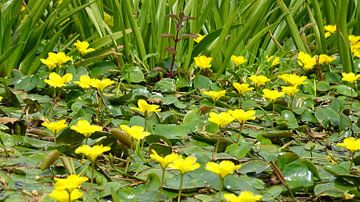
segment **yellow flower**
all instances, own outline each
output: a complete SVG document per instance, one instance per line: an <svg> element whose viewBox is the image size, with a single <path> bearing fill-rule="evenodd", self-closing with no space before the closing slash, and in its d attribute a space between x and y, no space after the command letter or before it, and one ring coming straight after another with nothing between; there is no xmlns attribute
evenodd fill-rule
<svg viewBox="0 0 360 202"><path fill-rule="evenodd" d="M70 73L68 73L61 77L61 76L56 73L53 72L49 74L49 79L45 79L45 83L46 83L55 88L60 88L66 85L64 84L67 83L71 81L73 77L74 76Z"/></svg>
<svg viewBox="0 0 360 202"><path fill-rule="evenodd" d="M337 146L340 146L345 148L349 150L354 153L355 152L360 150L360 139L356 139L353 137L348 137L343 140L343 143L338 143Z"/></svg>
<svg viewBox="0 0 360 202"><path fill-rule="evenodd" d="M358 74L359 75L355 75L355 74L351 72L352 73L342 73L342 81L346 81L350 83L354 83L355 81L359 79L360 75Z"/></svg>
<svg viewBox="0 0 360 202"><path fill-rule="evenodd" d="M137 125L130 127L126 125L120 125L121 130L122 130L128 134L130 136L139 141L140 140L144 139L145 137L150 135L150 133L143 130L145 129L141 126L137 126Z"/></svg>
<svg viewBox="0 0 360 202"><path fill-rule="evenodd" d="M222 178L226 177L225 176L233 174L235 170L239 169L242 166L240 165L235 165L232 161L226 160L224 160L219 163L220 164L213 162L208 162L205 169L214 173L218 175Z"/></svg>
<svg viewBox="0 0 360 202"><path fill-rule="evenodd" d="M74 45L80 53L82 55L84 55L90 52L92 52L96 50L93 48L89 48L89 43L87 41L83 41L77 40L74 44Z"/></svg>
<svg viewBox="0 0 360 202"><path fill-rule="evenodd" d="M91 147L88 145L80 145L75 151L76 154L83 154L92 162L94 162L98 156L103 154L105 152L110 151L111 148L109 146L97 145Z"/></svg>
<svg viewBox="0 0 360 202"><path fill-rule="evenodd" d="M295 74L283 74L278 77L283 80L285 82L293 86L297 86L307 83L304 81L308 78L305 76L299 76Z"/></svg>
<svg viewBox="0 0 360 202"><path fill-rule="evenodd" d="M244 124L246 121L251 120L255 120L256 117L255 116L256 112L253 110L243 111L245 110L240 109L236 109L234 110L230 110L228 111L232 116L235 120L236 119L239 123Z"/></svg>
<svg viewBox="0 0 360 202"><path fill-rule="evenodd" d="M333 62L336 58L328 56L329 55L324 54L320 54L318 57L318 62L321 66L321 64L325 64L327 65Z"/></svg>
<svg viewBox="0 0 360 202"><path fill-rule="evenodd" d="M298 64L303 67L304 70L308 70L313 69L316 64L316 58L314 57L310 57L312 56L308 54L303 52L299 52L298 59Z"/></svg>
<svg viewBox="0 0 360 202"><path fill-rule="evenodd" d="M225 197L226 202L256 202L261 200L262 196L263 195L255 195L251 192L249 191L242 191L239 196L237 196L233 194L224 194L224 199Z"/></svg>
<svg viewBox="0 0 360 202"><path fill-rule="evenodd" d="M52 133L56 135L57 133L66 127L67 127L66 120L61 120L59 121L51 122L47 121L43 122L42 125L43 126L50 130Z"/></svg>
<svg viewBox="0 0 360 202"><path fill-rule="evenodd" d="M284 92L280 92L276 90L265 89L263 90L264 96L264 97L272 102L273 102L277 99L283 96L284 94Z"/></svg>
<svg viewBox="0 0 360 202"><path fill-rule="evenodd" d="M75 131L83 135L87 138L91 136L90 135L98 131L102 131L102 127L100 126L94 125L90 125L90 123L86 120L79 120L76 125L71 126L70 128Z"/></svg>
<svg viewBox="0 0 360 202"><path fill-rule="evenodd" d="M271 80L269 79L265 76L261 75L253 75L248 78L253 82L256 87L262 86L263 85L267 82Z"/></svg>
<svg viewBox="0 0 360 202"><path fill-rule="evenodd" d="M186 173L197 169L200 167L200 164L196 162L196 158L192 156L185 158L184 158L181 156L178 157L178 158L174 160L169 164L169 168L175 169L180 171L182 175Z"/></svg>
<svg viewBox="0 0 360 202"><path fill-rule="evenodd" d="M324 26L325 31L332 33L335 33L337 28L336 29L336 25L328 25Z"/></svg>
<svg viewBox="0 0 360 202"><path fill-rule="evenodd" d="M350 44L357 44L360 40L360 36L350 35L349 34L348 38L350 42Z"/></svg>
<svg viewBox="0 0 360 202"><path fill-rule="evenodd" d="M243 94L249 91L253 90L253 87L249 87L249 84L243 83L245 84L241 84L239 83L235 82L232 84L235 89L236 89L238 93Z"/></svg>
<svg viewBox="0 0 360 202"><path fill-rule="evenodd" d="M0 96L0 102L4 99L2 98L4 97Z"/></svg>
<svg viewBox="0 0 360 202"><path fill-rule="evenodd" d="M332 34L336 32L336 25L326 25L325 27L324 25L325 33L325 38L327 38L332 35Z"/></svg>
<svg viewBox="0 0 360 202"><path fill-rule="evenodd" d="M87 75L81 75L79 79L79 81L75 81L74 83L79 85L80 87L84 89L92 87L90 86L92 79Z"/></svg>
<svg viewBox="0 0 360 202"><path fill-rule="evenodd" d="M74 201L78 199L82 198L83 194L79 189L74 189L74 190L70 192L70 197L69 199L69 195L68 191L64 190L60 190L54 189L48 196L53 199L59 202L69 202Z"/></svg>
<svg viewBox="0 0 360 202"><path fill-rule="evenodd" d="M64 52L58 52L56 55L56 61L58 66L60 66L65 63L71 60L72 58L70 56L66 56Z"/></svg>
<svg viewBox="0 0 360 202"><path fill-rule="evenodd" d="M232 55L231 57L231 61L237 66L241 65L247 62L247 60L244 56L240 56Z"/></svg>
<svg viewBox="0 0 360 202"><path fill-rule="evenodd" d="M194 40L196 43L200 43L201 40L205 38L205 35L197 34L197 38L194 38Z"/></svg>
<svg viewBox="0 0 360 202"><path fill-rule="evenodd" d="M299 89L295 86L282 86L281 89L282 87L282 92L283 92L288 95L290 96L294 96L295 93L299 92Z"/></svg>
<svg viewBox="0 0 360 202"><path fill-rule="evenodd" d="M100 80L98 79L91 79L90 84L92 87L96 88L101 92L108 86L109 86L115 83L116 82L111 80L107 78L105 79Z"/></svg>
<svg viewBox="0 0 360 202"><path fill-rule="evenodd" d="M161 156L157 154L158 153L154 150L150 150L152 151L152 154L150 154L150 158L155 161L159 162L163 170L165 170L168 165L174 160L178 158L179 158L178 154L172 152L172 153L167 155L164 157Z"/></svg>
<svg viewBox="0 0 360 202"><path fill-rule="evenodd" d="M194 58L195 64L196 66L202 70L207 69L209 69L211 66L212 57L209 57L201 55L202 56L198 56Z"/></svg>
<svg viewBox="0 0 360 202"><path fill-rule="evenodd" d="M218 114L214 112L210 112L208 121L209 121L216 124L220 127L223 127L231 123L234 119L234 118L230 113L226 112L222 112Z"/></svg>
<svg viewBox="0 0 360 202"><path fill-rule="evenodd" d="M48 55L49 56L45 59L41 58L40 60L43 64L47 65L50 70L51 70L57 67L58 63L57 65L56 54L57 53L49 52Z"/></svg>
<svg viewBox="0 0 360 202"><path fill-rule="evenodd" d="M159 110L159 105L149 104L144 100L143 99L139 99L137 103L138 107L139 108L133 107L130 108L133 110L139 111L145 114L153 112L160 112L161 110L160 108Z"/></svg>
<svg viewBox="0 0 360 202"><path fill-rule="evenodd" d="M271 67L273 67L280 64L280 57L270 56L271 57L267 56L266 57L266 61L270 63L271 61Z"/></svg>
<svg viewBox="0 0 360 202"><path fill-rule="evenodd" d="M216 101L222 97L225 96L226 92L226 90L221 90L223 91L203 91L202 94L205 95L206 95L212 98L213 101Z"/></svg>
<svg viewBox="0 0 360 202"><path fill-rule="evenodd" d="M83 183L89 180L87 179L89 178L77 175L69 175L68 177L63 179L61 178L54 178L55 182L54 187L56 190L64 190L71 191L77 188Z"/></svg>

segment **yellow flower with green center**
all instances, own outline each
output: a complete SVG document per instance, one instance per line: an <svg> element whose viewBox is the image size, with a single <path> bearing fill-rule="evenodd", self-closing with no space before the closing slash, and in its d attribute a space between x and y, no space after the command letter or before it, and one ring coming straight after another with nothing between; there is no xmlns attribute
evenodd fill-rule
<svg viewBox="0 0 360 202"><path fill-rule="evenodd" d="M80 53L82 55L84 55L91 52L95 51L95 49L93 48L89 48L89 43L87 41L83 41L77 40L74 44L74 45Z"/></svg>
<svg viewBox="0 0 360 202"><path fill-rule="evenodd" d="M284 81L284 82L293 86L297 86L296 87L300 85L307 83L305 82L307 78L306 76L299 76L295 74L283 74L278 77Z"/></svg>
<svg viewBox="0 0 360 202"><path fill-rule="evenodd" d="M249 87L249 84L244 83L242 84L235 82L232 84L235 89L236 89L239 94L244 94L249 91L253 90L253 87Z"/></svg>
<svg viewBox="0 0 360 202"><path fill-rule="evenodd" d="M210 112L209 115L208 121L214 123L220 127L223 127L231 123L234 119L234 117L228 112L223 112L219 113L219 114L214 112Z"/></svg>
<svg viewBox="0 0 360 202"><path fill-rule="evenodd" d="M145 100L141 99L139 99L137 103L138 107L131 107L130 109L142 112L142 113L147 114L153 112L160 112L161 110L160 108L159 110L159 105L152 104L148 104Z"/></svg>
<svg viewBox="0 0 360 202"><path fill-rule="evenodd" d="M209 57L201 55L199 56L198 56L194 58L195 64L196 66L202 70L209 69L211 66L212 57Z"/></svg>
<svg viewBox="0 0 360 202"><path fill-rule="evenodd" d="M320 54L318 57L318 62L321 66L323 64L327 65L332 63L336 58L328 56L329 55L324 54Z"/></svg>
<svg viewBox="0 0 360 202"><path fill-rule="evenodd" d="M226 92L226 90L221 90L223 91L203 91L202 94L207 96L211 97L213 101L216 101L222 97L225 96Z"/></svg>
<svg viewBox="0 0 360 202"><path fill-rule="evenodd" d="M101 92L107 87L115 83L116 82L111 80L107 78L105 79L100 80L98 79L91 79L90 81L90 85L95 88L99 90Z"/></svg>
<svg viewBox="0 0 360 202"><path fill-rule="evenodd" d="M264 97L272 102L273 102L277 99L283 96L284 94L284 92L280 92L277 90L264 89L263 91Z"/></svg>
<svg viewBox="0 0 360 202"><path fill-rule="evenodd" d="M111 148L109 146L97 145L91 147L88 145L80 145L75 151L76 154L84 154L91 162L95 162L96 158L106 152L111 150Z"/></svg>
<svg viewBox="0 0 360 202"><path fill-rule="evenodd" d="M72 191L80 186L81 186L81 184L89 180L87 179L89 178L77 175L69 175L68 177L63 179L64 178L54 178L55 182L54 187L56 190L66 190L71 192Z"/></svg>
<svg viewBox="0 0 360 202"><path fill-rule="evenodd" d="M282 92L283 92L288 95L290 96L294 96L295 94L295 93L299 92L299 89L295 86L282 86L281 89L282 87Z"/></svg>
<svg viewBox="0 0 360 202"><path fill-rule="evenodd" d="M348 137L344 139L342 143L338 143L337 146L343 147L354 153L355 152L360 150L360 139L357 139L353 137Z"/></svg>
<svg viewBox="0 0 360 202"><path fill-rule="evenodd" d="M65 190L60 190L54 189L48 196L53 199L59 202L70 202L75 201L83 197L83 193L78 189L74 189L73 191L69 192ZM69 194L70 192L70 196L69 198Z"/></svg>
<svg viewBox="0 0 360 202"><path fill-rule="evenodd" d="M269 56L271 57L267 56L265 57L267 58L265 58L268 63L271 63L271 67L273 67L280 64L280 57L274 56Z"/></svg>
<svg viewBox="0 0 360 202"><path fill-rule="evenodd" d="M232 161L226 160L224 160L219 163L212 162L208 162L205 169L214 173L218 175L222 178L226 177L225 176L233 174L235 170L239 169L242 166L240 165L235 165Z"/></svg>
<svg viewBox="0 0 360 202"><path fill-rule="evenodd" d="M333 34L334 32L335 34L337 27L336 29L336 25L326 25L325 27L324 25L325 33L325 38L327 38Z"/></svg>
<svg viewBox="0 0 360 202"><path fill-rule="evenodd" d="M179 155L173 152L172 153L167 155L164 157L161 156L157 154L158 153L154 150L151 150L152 153L150 154L150 158L155 161L159 163L160 163L161 166L164 171L170 163L174 160L180 157L179 156Z"/></svg>
<svg viewBox="0 0 360 202"><path fill-rule="evenodd" d="M316 57L312 57L312 56L308 54L303 52L299 52L298 57L298 63L304 70L308 70L313 69L316 64Z"/></svg>
<svg viewBox="0 0 360 202"><path fill-rule="evenodd" d="M232 55L231 57L231 61L237 66L241 65L247 62L247 60L244 56L240 56Z"/></svg>
<svg viewBox="0 0 360 202"><path fill-rule="evenodd" d="M143 130L145 129L141 126L137 126L137 125L130 127L126 125L120 125L121 130L122 130L128 134L131 137L139 141L150 135L150 133Z"/></svg>
<svg viewBox="0 0 360 202"><path fill-rule="evenodd" d="M199 42L205 38L205 35L197 34L197 36L198 37L194 38L194 41L197 43L201 43Z"/></svg>
<svg viewBox="0 0 360 202"><path fill-rule="evenodd" d="M70 127L71 129L83 135L87 138L91 136L91 134L96 133L94 132L102 131L102 127L100 126L95 125L91 125L87 120L80 120L76 122L78 123L77 124Z"/></svg>
<svg viewBox="0 0 360 202"><path fill-rule="evenodd" d="M230 113L233 118L237 120L240 124L244 124L246 121L251 120L255 120L256 116L255 117L256 112L253 110L244 111L243 109L236 109L234 110L229 110L228 113Z"/></svg>
<svg viewBox="0 0 360 202"><path fill-rule="evenodd" d="M55 88L60 88L64 86L65 86L65 84L71 81L73 77L74 76L70 73L68 73L63 76L61 76L54 72L53 72L49 74L49 79L45 79L45 83L46 83Z"/></svg>
<svg viewBox="0 0 360 202"><path fill-rule="evenodd" d="M225 197L226 202L256 202L261 200L262 196L263 195L254 195L252 192L248 191L243 191L240 193L241 194L237 196L233 194L227 193L228 194L224 194L224 199Z"/></svg>
<svg viewBox="0 0 360 202"><path fill-rule="evenodd" d="M259 87L270 81L270 79L263 75L253 75L248 78L253 82L256 87Z"/></svg>
<svg viewBox="0 0 360 202"><path fill-rule="evenodd" d="M347 81L345 82L353 83L359 79L360 77L359 73L358 75L355 75L355 74L351 72L352 73L342 73L342 81Z"/></svg>
<svg viewBox="0 0 360 202"><path fill-rule="evenodd" d="M46 121L42 123L42 126L46 127L49 130L54 134L56 135L58 132L67 127L66 120L61 120L53 122Z"/></svg>
<svg viewBox="0 0 360 202"><path fill-rule="evenodd" d="M91 87L91 85L92 79L87 75L81 75L79 79L79 81L75 81L74 83L79 85L81 88L86 89Z"/></svg>
<svg viewBox="0 0 360 202"><path fill-rule="evenodd" d="M169 168L179 170L182 175L186 173L197 169L200 168L200 164L196 162L196 158L192 156L184 158L181 156L177 157L179 158L173 160L169 165Z"/></svg>

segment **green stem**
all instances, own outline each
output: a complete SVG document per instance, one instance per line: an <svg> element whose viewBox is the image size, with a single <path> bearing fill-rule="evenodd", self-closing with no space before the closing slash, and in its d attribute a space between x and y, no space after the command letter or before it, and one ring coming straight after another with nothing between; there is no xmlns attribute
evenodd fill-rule
<svg viewBox="0 0 360 202"><path fill-rule="evenodd" d="M91 182L90 182L92 187L94 180L94 174L95 166L95 162L96 161L92 162L91 169L92 167L91 176Z"/></svg>
<svg viewBox="0 0 360 202"><path fill-rule="evenodd" d="M245 122L241 123L240 124L240 128L236 142L239 144L239 142L242 130L245 123Z"/></svg>
<svg viewBox="0 0 360 202"><path fill-rule="evenodd" d="M162 174L160 186L158 197L158 201L161 201L161 196L163 188L165 176L165 173L166 169L164 168L162 168Z"/></svg>
<svg viewBox="0 0 360 202"><path fill-rule="evenodd" d="M212 159L215 160L216 154L218 150L220 140L220 136L218 133L218 137L216 145L214 149Z"/></svg>
<svg viewBox="0 0 360 202"><path fill-rule="evenodd" d="M181 195L183 183L183 179L184 175L185 174L181 173L180 185L179 189L177 202L181 202Z"/></svg>
<svg viewBox="0 0 360 202"><path fill-rule="evenodd" d="M273 101L272 106L272 130L274 127L274 123L275 119L274 121L275 117L275 101Z"/></svg>
<svg viewBox="0 0 360 202"><path fill-rule="evenodd" d="M126 176L127 174L127 173L131 160L131 152L133 151L130 151L129 154L129 156L128 156L126 165L124 173L125 173Z"/></svg>
<svg viewBox="0 0 360 202"><path fill-rule="evenodd" d="M222 193L224 190L224 186L225 188L224 183L224 178L219 175L221 183L221 187L219 193L219 201L222 201Z"/></svg>

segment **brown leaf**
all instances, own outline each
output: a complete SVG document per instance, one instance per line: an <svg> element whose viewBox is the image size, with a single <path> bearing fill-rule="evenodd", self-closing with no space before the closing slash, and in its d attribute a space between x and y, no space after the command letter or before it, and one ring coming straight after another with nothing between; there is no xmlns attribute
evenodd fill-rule
<svg viewBox="0 0 360 202"><path fill-rule="evenodd" d="M308 130L306 131L309 136L316 139L324 139L326 138L326 134L319 132L317 132L309 128L310 129L306 129Z"/></svg>
<svg viewBox="0 0 360 202"><path fill-rule="evenodd" d="M18 121L20 120L18 118L4 117L0 117L0 123L4 124L8 124L9 123L13 124Z"/></svg>

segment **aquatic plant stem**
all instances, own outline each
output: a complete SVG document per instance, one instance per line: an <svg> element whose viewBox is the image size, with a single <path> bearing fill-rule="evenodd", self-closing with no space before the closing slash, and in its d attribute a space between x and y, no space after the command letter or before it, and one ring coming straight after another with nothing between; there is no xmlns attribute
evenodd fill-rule
<svg viewBox="0 0 360 202"><path fill-rule="evenodd" d="M181 173L180 184L179 189L177 202L181 202L181 195L183 183L183 179L184 175L185 174Z"/></svg>

